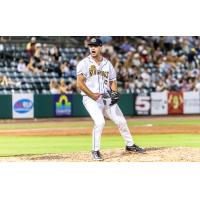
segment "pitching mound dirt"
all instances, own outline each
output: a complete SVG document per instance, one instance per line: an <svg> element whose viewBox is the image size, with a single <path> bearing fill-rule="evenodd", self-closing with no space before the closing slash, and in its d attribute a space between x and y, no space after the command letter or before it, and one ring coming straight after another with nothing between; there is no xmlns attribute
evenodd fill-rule
<svg viewBox="0 0 200 200"><path fill-rule="evenodd" d="M104 162L200 162L200 148L193 148L180 147L176 148L149 148L145 154L131 153L127 153L122 149L106 150L102 151L102 154L104 158ZM94 162L92 161L90 152L84 152L80 153L76 153L56 154L34 155L21 156L9 157L0 157L0 162L6 161L10 162L27 161L39 162L41 161L46 162L50 161L59 162Z"/></svg>

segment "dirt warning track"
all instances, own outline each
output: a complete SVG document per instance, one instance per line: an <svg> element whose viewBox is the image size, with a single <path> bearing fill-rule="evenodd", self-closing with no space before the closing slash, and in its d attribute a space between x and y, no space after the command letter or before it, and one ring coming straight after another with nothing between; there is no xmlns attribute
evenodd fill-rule
<svg viewBox="0 0 200 200"><path fill-rule="evenodd" d="M0 120L0 124L7 125L21 125L21 128L12 129L6 130L0 129L0 136L67 136L86 135L90 135L92 131L93 124L90 118L57 118L55 119L30 119L24 120L26 119L18 120ZM170 117L141 117L127 118L127 121L133 121L137 122L144 121L145 125L138 126L134 125L135 126L129 126L130 130L131 130L132 134L200 134L200 124L195 126L191 125L183 125L185 124L171 126L167 125L163 125L161 126L149 124L149 121L165 121L167 120L173 122L178 119L191 120L191 119L200 120L200 116L184 116L180 117L172 116ZM115 126L108 126L106 125L103 132L104 135L114 135L119 134L118 128ZM37 124L41 124L47 127L37 128ZM27 127L27 125L34 125L34 128ZM51 128L48 128L48 124L51 124Z"/></svg>
<svg viewBox="0 0 200 200"><path fill-rule="evenodd" d="M92 128L69 128L65 127L67 128L54 128L56 129L48 128L32 129L28 129L4 130L0 130L0 136L75 136L86 135L90 135L92 131ZM133 135L134 134L163 134L200 134L200 129L199 127L195 127L183 125L181 127L175 126L152 126L154 127L139 126L131 127L130 129ZM119 134L119 132L117 128L109 127L105 127L104 131L103 132L104 135L115 135Z"/></svg>

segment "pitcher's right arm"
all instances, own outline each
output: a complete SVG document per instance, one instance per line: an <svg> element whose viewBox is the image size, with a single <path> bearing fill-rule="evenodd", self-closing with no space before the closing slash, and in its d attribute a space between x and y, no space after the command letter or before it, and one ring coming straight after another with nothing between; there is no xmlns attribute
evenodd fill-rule
<svg viewBox="0 0 200 200"><path fill-rule="evenodd" d="M78 88L82 91L88 96L94 100L96 101L101 95L100 93L94 93L86 86L85 82L85 78L82 74L78 74L80 75L77 75L77 88Z"/></svg>

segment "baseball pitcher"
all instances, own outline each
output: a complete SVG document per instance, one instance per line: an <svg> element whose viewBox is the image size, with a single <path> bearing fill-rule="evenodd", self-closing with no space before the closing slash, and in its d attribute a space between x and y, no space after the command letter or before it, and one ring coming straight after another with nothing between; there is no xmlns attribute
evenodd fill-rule
<svg viewBox="0 0 200 200"><path fill-rule="evenodd" d="M88 44L90 53L90 55L79 62L77 66L77 86L81 91L83 98L83 104L94 122L94 127L92 133L92 158L97 161L104 160L100 152L100 145L102 132L105 124L104 116L110 119L118 126L119 131L124 139L126 147L125 148L126 151L133 152L143 153L146 151L144 149L134 144L134 142L127 124L126 120L117 103L119 99L119 93L117 92L117 88L116 73L110 61L105 58L101 55L102 45L102 41L97 38L92 38Z"/></svg>

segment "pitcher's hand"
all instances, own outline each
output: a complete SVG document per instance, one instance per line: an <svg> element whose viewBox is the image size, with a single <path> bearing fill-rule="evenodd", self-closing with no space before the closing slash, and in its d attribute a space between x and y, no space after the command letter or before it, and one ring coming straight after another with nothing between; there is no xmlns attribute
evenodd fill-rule
<svg viewBox="0 0 200 200"><path fill-rule="evenodd" d="M93 93L93 96L92 94L91 98L96 101L101 95L100 93Z"/></svg>

